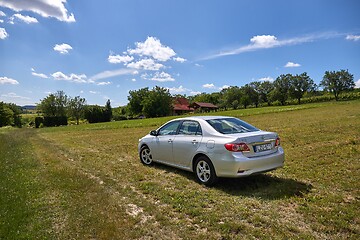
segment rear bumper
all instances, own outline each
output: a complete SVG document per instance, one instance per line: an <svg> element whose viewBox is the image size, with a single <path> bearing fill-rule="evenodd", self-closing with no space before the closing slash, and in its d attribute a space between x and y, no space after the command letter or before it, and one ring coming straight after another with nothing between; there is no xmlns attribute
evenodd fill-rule
<svg viewBox="0 0 360 240"><path fill-rule="evenodd" d="M257 157L252 157L250 158L246 157L241 153L233 153L227 156L222 156L218 158L215 156L212 156L216 158L209 157L214 161L212 161L215 166L217 177L239 177L248 176L253 174L265 172L273 170L279 168L283 167L284 163L285 157L283 149L280 146L277 151L271 154Z"/></svg>

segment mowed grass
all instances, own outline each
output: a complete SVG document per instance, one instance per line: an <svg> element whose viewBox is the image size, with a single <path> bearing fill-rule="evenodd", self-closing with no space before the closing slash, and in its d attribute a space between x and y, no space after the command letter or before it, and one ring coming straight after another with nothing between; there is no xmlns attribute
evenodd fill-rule
<svg viewBox="0 0 360 240"><path fill-rule="evenodd" d="M0 129L0 239L290 239L360 239L360 101L328 103L222 112L216 114L236 116L264 130L279 132L286 155L285 167L269 173L238 179L223 179L214 187L208 188L198 184L191 173L160 165L152 167L143 166L138 159L137 147L138 139L170 118L151 119L42 129Z"/></svg>

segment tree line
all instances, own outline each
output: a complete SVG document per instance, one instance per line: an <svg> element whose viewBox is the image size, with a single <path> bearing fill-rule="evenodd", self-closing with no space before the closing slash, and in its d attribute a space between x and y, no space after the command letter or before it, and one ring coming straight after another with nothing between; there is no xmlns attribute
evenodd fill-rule
<svg viewBox="0 0 360 240"><path fill-rule="evenodd" d="M113 120L123 120L131 118L148 117L158 117L170 115L172 112L172 106L174 97L186 97L190 103L195 102L208 102L216 105L223 110L245 108L252 106L257 107L267 105L284 105L291 101L295 101L300 104L306 99L322 97L326 100L331 100L325 96L329 93L333 95L336 101L340 100L341 93L353 91L355 84L352 75L346 70L338 71L326 71L319 85L323 90L319 92L318 87L306 72L294 75L290 74L283 74L277 77L275 81L255 81L240 87L238 86L233 86L223 89L219 92L207 93L203 93L193 96L178 95L172 96L167 88L157 86L152 89L146 88L130 91L128 97L128 105L112 109L110 100L107 101L104 107L96 105L87 105L86 99L79 96L73 97L68 96L62 91L58 91L50 94L39 102L37 109L43 116L38 116L35 120L35 126L54 126L67 125L69 118L74 120L78 125L81 119L86 119L89 123L106 122ZM13 104L0 102L0 127L8 125L21 127L21 108ZM355 98L360 98L360 94L355 94Z"/></svg>

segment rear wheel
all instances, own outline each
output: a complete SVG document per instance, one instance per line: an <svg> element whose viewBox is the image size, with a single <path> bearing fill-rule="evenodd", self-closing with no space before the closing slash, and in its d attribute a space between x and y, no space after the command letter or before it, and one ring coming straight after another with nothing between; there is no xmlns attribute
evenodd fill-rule
<svg viewBox="0 0 360 240"><path fill-rule="evenodd" d="M153 164L153 161L150 149L148 148L150 147L144 146L143 146L140 151L140 160L144 165L148 165L149 166Z"/></svg>
<svg viewBox="0 0 360 240"><path fill-rule="evenodd" d="M215 184L218 179L216 175L215 170L212 163L211 162L208 158L204 156L201 156L196 160L195 165L195 174L197 179L200 183L205 185L207 186L211 186Z"/></svg>

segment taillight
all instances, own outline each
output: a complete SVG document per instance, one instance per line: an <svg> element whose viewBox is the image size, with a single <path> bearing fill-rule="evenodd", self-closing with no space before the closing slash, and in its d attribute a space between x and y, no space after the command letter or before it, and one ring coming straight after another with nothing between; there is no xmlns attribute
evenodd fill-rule
<svg viewBox="0 0 360 240"><path fill-rule="evenodd" d="M250 149L246 143L228 143L224 145L225 147L228 151L237 152L249 152L250 150Z"/></svg>
<svg viewBox="0 0 360 240"><path fill-rule="evenodd" d="M275 147L276 147L280 146L280 139L278 136L275 142Z"/></svg>

